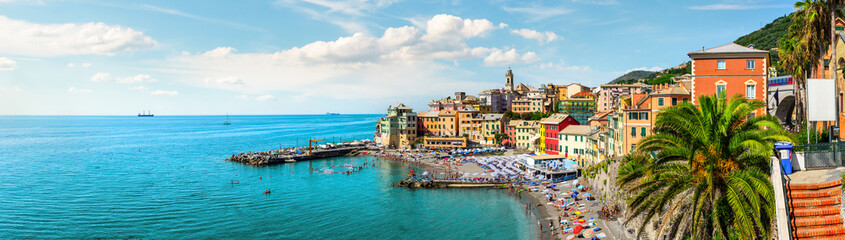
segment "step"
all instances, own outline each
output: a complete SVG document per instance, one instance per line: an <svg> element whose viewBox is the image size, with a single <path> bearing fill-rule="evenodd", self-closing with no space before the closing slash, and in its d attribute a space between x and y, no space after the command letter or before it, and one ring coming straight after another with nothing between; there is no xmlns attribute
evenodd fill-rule
<svg viewBox="0 0 845 240"><path fill-rule="evenodd" d="M837 180L827 182L819 183L791 183L787 184L787 189L790 190L813 190L829 188L842 185L841 179L837 179Z"/></svg>
<svg viewBox="0 0 845 240"><path fill-rule="evenodd" d="M827 225L837 225L841 226L843 222L842 217L838 214L835 215L819 216L797 217L792 219L793 226L796 227L816 226Z"/></svg>
<svg viewBox="0 0 845 240"><path fill-rule="evenodd" d="M832 226L834 225L827 225L829 226L807 227L799 227L793 230L793 237L796 238L815 237L834 236L841 235L845 234L845 228L841 225Z"/></svg>
<svg viewBox="0 0 845 240"><path fill-rule="evenodd" d="M842 192L839 187L834 188L819 190L795 190L789 191L789 198L794 200L808 198L831 197L839 197Z"/></svg>
<svg viewBox="0 0 845 240"><path fill-rule="evenodd" d="M808 237L794 238L794 240L845 240L845 234L841 234L837 235L824 236L814 237Z"/></svg>
<svg viewBox="0 0 845 240"><path fill-rule="evenodd" d="M838 205L841 201L840 197L835 197L813 198L805 199L801 199L789 200L789 204L791 209L798 210L804 208L814 208L830 206L834 205Z"/></svg>
<svg viewBox="0 0 845 240"><path fill-rule="evenodd" d="M800 217L814 216L835 215L840 215L840 206L829 206L827 207L806 208L794 209L792 212L792 216L797 218Z"/></svg>

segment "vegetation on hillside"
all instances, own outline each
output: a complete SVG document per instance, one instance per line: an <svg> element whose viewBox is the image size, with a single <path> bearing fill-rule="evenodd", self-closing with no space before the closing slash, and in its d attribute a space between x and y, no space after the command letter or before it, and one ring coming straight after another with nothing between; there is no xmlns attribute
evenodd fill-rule
<svg viewBox="0 0 845 240"><path fill-rule="evenodd" d="M769 239L772 231L771 221L774 217L774 195L772 185L768 178L770 158L775 141L793 141L783 129L776 118L769 116L748 117L753 111L765 107L764 102L757 100L750 101L738 95L728 99L722 96L701 96L698 106L688 103L668 108L656 117L654 134L640 141L635 152L624 157L617 182L631 196L627 201L630 219L639 218L645 222L639 229L640 234L648 226L659 226L657 236L667 233L670 239L682 238L703 239Z"/></svg>
<svg viewBox="0 0 845 240"><path fill-rule="evenodd" d="M767 24L762 28L746 35L740 37L733 42L743 46L753 45L755 49L770 50L778 47L779 40L785 36L790 25L792 24L793 14L789 14L778 18Z"/></svg>
<svg viewBox="0 0 845 240"><path fill-rule="evenodd" d="M609 82L609 84L622 83L627 83L631 80L634 80L643 78L651 75L655 73L656 72L651 71L639 70L635 70L627 73Z"/></svg>
<svg viewBox="0 0 845 240"><path fill-rule="evenodd" d="M678 76L691 73L691 66L689 61L684 63L684 67L679 68L665 69L657 72L653 72L650 74L640 78L621 81L618 81L618 83L630 84L642 81L645 84L651 85L667 83L671 84L675 83L671 78Z"/></svg>
<svg viewBox="0 0 845 240"><path fill-rule="evenodd" d="M511 120L539 120L543 118L549 117L552 113L533 112L523 113L517 113L509 110L504 113L504 116L508 117Z"/></svg>

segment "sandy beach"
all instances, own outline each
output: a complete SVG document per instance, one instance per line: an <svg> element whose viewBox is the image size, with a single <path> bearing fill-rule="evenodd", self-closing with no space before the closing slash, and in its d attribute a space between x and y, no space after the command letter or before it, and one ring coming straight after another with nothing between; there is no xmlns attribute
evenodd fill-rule
<svg viewBox="0 0 845 240"><path fill-rule="evenodd" d="M519 198L526 208L526 214L534 215L536 222L531 223L532 227L539 229L538 222L543 226L540 235L540 239L565 239L574 233L561 233L560 228L573 228L578 225L583 225L583 229L589 229L600 239L628 239L619 221L606 220L601 218L602 208L606 205L597 199L589 201L582 196L590 192L594 196L601 196L601 193L589 190L585 191L579 191L579 200L576 204L568 205L571 209L567 210L555 206L560 204L562 200L570 204L575 200L569 197L576 186L574 180L560 182L556 188L547 188L542 186L532 187L525 185L513 186L511 190L506 189L514 198ZM459 176L466 173L484 173L488 171L474 163L456 164L443 164L442 158L430 153L418 153L406 154L402 157L397 157L395 151L389 151L382 154L374 154L379 157L421 167L435 176ZM556 195L556 204L546 197L546 193ZM573 217L585 220L583 224L573 224ZM554 225L554 232L549 232L549 224L550 220ZM592 237L579 238L584 232L576 235L575 239L591 239ZM520 186L523 190L521 198L518 190ZM578 178L580 184L584 183L583 178ZM513 155L510 152L505 152L505 156ZM589 186L584 186L584 189L589 189ZM563 225L560 220L565 220ZM548 189L547 192L542 191Z"/></svg>

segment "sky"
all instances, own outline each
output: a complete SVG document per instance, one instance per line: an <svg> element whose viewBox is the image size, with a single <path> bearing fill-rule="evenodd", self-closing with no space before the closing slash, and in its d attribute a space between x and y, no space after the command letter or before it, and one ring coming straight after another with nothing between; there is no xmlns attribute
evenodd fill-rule
<svg viewBox="0 0 845 240"><path fill-rule="evenodd" d="M676 66L690 59L685 53L726 44L794 10L790 1L743 0L688 1L568 0L546 1L450 0L413 1L393 0L358 0L176 1L0 0L0 115L133 115L146 110L158 115L191 115L260 114L384 113L389 105L401 102L419 111L427 110L427 102L461 91L476 96L481 90L504 87L506 69L513 69L516 82L528 85L580 83L594 88L634 69L655 70Z"/></svg>

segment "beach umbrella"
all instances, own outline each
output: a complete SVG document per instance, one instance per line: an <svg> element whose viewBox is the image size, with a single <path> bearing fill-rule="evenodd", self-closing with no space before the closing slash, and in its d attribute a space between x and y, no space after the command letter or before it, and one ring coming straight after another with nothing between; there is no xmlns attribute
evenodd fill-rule
<svg viewBox="0 0 845 240"><path fill-rule="evenodd" d="M585 229L584 231L583 229L583 234L585 238L590 238L594 236L594 234L593 230L589 229Z"/></svg>
<svg viewBox="0 0 845 240"><path fill-rule="evenodd" d="M578 234L583 230L583 226L579 225L577 225L574 229L574 231L572 231L576 234Z"/></svg>
<svg viewBox="0 0 845 240"><path fill-rule="evenodd" d="M571 240L575 239L576 236L575 235L571 235L567 237L566 240Z"/></svg>
<svg viewBox="0 0 845 240"><path fill-rule="evenodd" d="M556 187L558 185L555 184L553 184L549 186L553 187Z"/></svg>
<svg viewBox="0 0 845 240"><path fill-rule="evenodd" d="M441 172L440 175L445 175L445 173Z"/></svg>
<svg viewBox="0 0 845 240"><path fill-rule="evenodd" d="M428 175L429 173L430 172L427 171L423 172L422 176L423 175Z"/></svg>

